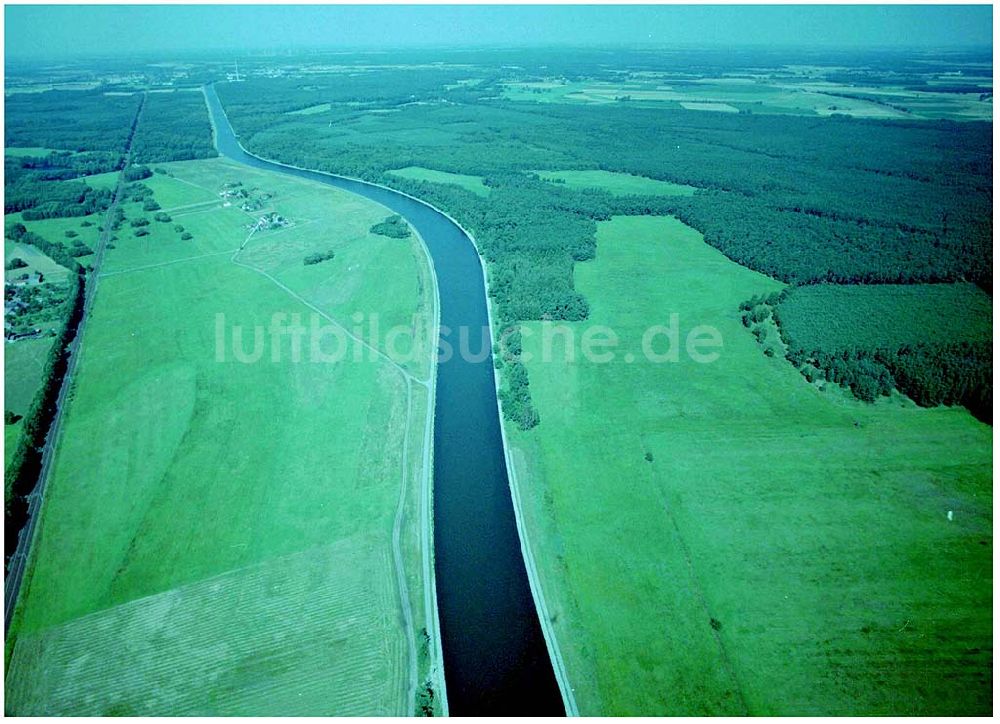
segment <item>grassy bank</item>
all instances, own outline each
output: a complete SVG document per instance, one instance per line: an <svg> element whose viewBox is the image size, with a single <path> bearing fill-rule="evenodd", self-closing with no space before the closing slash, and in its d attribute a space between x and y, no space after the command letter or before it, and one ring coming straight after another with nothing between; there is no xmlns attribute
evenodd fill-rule
<svg viewBox="0 0 1000 724"><path fill-rule="evenodd" d="M275 314L299 315L307 328L314 310L353 329L353 315L378 313L383 325L410 322L433 311L428 269L415 240L390 240L367 233L387 213L382 207L327 187L212 160L163 164L171 175L149 180L172 221L150 223L147 236L137 237L126 220L106 261L44 510L32 572L11 629L17 638L6 681L7 712L119 714L408 714L412 712L409 632L404 624L392 551L393 527L404 467L404 438L412 451L424 445L426 403L407 404L406 377L383 356L367 354L336 363L309 361L310 335L303 338L301 362L294 362L289 337L282 338L276 362L270 344L259 362L241 363L233 351L234 329L243 327L243 352L251 353L257 325L266 332ZM256 216L218 198L220 187L235 180L266 191L289 226L247 234ZM425 325L415 324L417 352L407 368L426 377L430 345ZM401 545L408 552L419 542L419 516L409 493ZM423 584L420 568L409 553L403 559L411 586ZM406 466L408 491L419 489L422 470L417 464ZM333 250L333 259L309 267L302 262L310 252ZM223 350L217 347L217 319L225 314ZM141 203L126 205L126 219L142 217ZM179 224L193 237L184 241L173 227Z"/></svg>
<svg viewBox="0 0 1000 724"><path fill-rule="evenodd" d="M730 262L684 225L669 218L619 217L599 225L597 258L576 268L576 284L592 304L590 322L569 324L580 335L589 324L609 325L622 339L612 362L564 361L564 344L555 342L553 360L541 362L541 324L523 338L531 387L543 424L526 434L509 426L529 527L554 624L582 714L889 714L986 713L991 707L991 430L961 409L920 409L898 400L865 406L832 388L823 393L810 385L783 359L764 357L738 319L740 300L779 289L780 284ZM641 355L641 336L650 324L669 325L671 313L678 313L680 360L653 365ZM684 354L685 336L696 325L713 325L725 344L717 361L702 365Z"/></svg>

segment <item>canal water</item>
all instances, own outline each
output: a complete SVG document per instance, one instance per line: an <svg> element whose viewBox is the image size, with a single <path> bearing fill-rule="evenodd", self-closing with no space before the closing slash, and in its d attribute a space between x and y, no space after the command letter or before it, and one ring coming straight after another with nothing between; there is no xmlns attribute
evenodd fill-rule
<svg viewBox="0 0 1000 724"><path fill-rule="evenodd" d="M438 362L434 430L434 530L435 569L447 693L451 715L561 715L565 712L529 586L514 515L499 424L492 355L475 362L455 353ZM422 235L430 252L439 287L442 330L453 330L447 341L458 350L456 329L469 328L472 351L476 353L488 318L481 263L471 240L454 222L427 205L392 190L359 181L273 164L243 152L212 86L205 89L217 133L217 148L223 156L253 167L314 180L364 196L403 216Z"/></svg>

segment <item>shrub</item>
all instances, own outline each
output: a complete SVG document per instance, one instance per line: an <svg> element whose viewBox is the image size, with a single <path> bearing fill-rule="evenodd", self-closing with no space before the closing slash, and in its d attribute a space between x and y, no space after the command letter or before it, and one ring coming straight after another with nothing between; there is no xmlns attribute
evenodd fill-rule
<svg viewBox="0 0 1000 724"><path fill-rule="evenodd" d="M319 252L311 254L305 257L303 261L304 265L314 265L334 258L335 254L333 250L330 250L326 252Z"/></svg>
<svg viewBox="0 0 1000 724"><path fill-rule="evenodd" d="M517 423L523 431L535 427L539 422L539 417L537 411L532 405L526 368L519 362L512 362L506 366L505 385L501 390L499 395L505 417Z"/></svg>
<svg viewBox="0 0 1000 724"><path fill-rule="evenodd" d="M376 234L392 238L405 238L410 236L410 229L408 224L404 221L400 215L394 215L386 218L383 222L374 225L370 228L370 232Z"/></svg>
<svg viewBox="0 0 1000 724"><path fill-rule="evenodd" d="M152 171L147 166L137 165L124 170L124 177L126 181L130 182L152 177Z"/></svg>

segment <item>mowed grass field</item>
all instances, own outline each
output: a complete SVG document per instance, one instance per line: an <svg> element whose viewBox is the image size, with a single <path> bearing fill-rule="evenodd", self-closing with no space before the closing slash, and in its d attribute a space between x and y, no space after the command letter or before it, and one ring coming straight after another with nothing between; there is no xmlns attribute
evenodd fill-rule
<svg viewBox="0 0 1000 724"><path fill-rule="evenodd" d="M433 183L456 185L480 196L485 197L489 195L491 189L485 185L481 177L463 174L453 173L420 167L412 166L388 171L393 175L417 181L425 181Z"/></svg>
<svg viewBox="0 0 1000 724"><path fill-rule="evenodd" d="M45 365L54 337L42 337L35 339L26 339L11 343L5 343L4 352L4 408L22 416L26 415L42 380Z"/></svg>
<svg viewBox="0 0 1000 724"><path fill-rule="evenodd" d="M243 354L253 354L256 327L265 338L275 315L300 315L306 328L314 308L335 321L359 311L398 320L433 313L433 287L416 239L389 240L366 231L387 215L386 209L330 187L256 171L221 160L161 164L171 173L148 180L172 222L151 222L149 236L135 238L127 221L107 255L48 491L31 569L13 622L5 689L8 714L400 715L413 713L410 643L391 545L397 506L404 499L403 569L417 627L423 620L417 505L427 405L418 384L408 398L406 377L382 356L311 362L309 333L297 363L287 336L252 363L241 362L233 352L234 328L241 327ZM251 216L217 198L223 183L236 180L272 193L274 209L293 222L292 227L255 234L239 255ZM304 255L331 249L335 259L305 269ZM194 237L186 242L172 228L181 223ZM419 357L409 365L427 375L427 360ZM142 215L140 204L128 203L128 219ZM338 299L329 289L354 290Z"/></svg>
<svg viewBox="0 0 1000 724"><path fill-rule="evenodd" d="M37 339L27 339L4 344L4 409L22 417L28 412L42 382L47 357L53 342L51 336ZM10 461L19 444L24 423L22 418L13 424L5 425L5 438L4 469Z"/></svg>
<svg viewBox="0 0 1000 724"><path fill-rule="evenodd" d="M288 112L288 115L312 115L326 112L331 109L331 103L322 103L294 111Z"/></svg>
<svg viewBox="0 0 1000 724"><path fill-rule="evenodd" d="M616 196L631 195L641 195L690 196L696 191L695 187L623 173L610 172L601 170L564 170L562 171L539 171L535 172L540 178L561 183L572 189L596 189L605 190Z"/></svg>
<svg viewBox="0 0 1000 724"><path fill-rule="evenodd" d="M532 395L541 416L540 426L526 433L508 426L532 544L554 626L581 713L667 715L989 714L992 706L992 431L961 408L921 409L891 401L872 406L812 388L784 359L767 359L738 319L740 301L781 288L777 282L738 266L704 243L700 234L671 218L619 217L599 225L597 258L576 267L576 284L591 304L591 320L570 325L580 335L588 325L608 325L622 339L612 362L565 361L557 342L553 361L541 362L541 323L524 325L537 333L524 338ZM679 361L650 364L641 355L641 336L650 324L670 325L670 314L679 314ZM717 362L698 364L684 353L686 335L696 325L713 325L724 342ZM653 347L664 352L666 340L660 336Z"/></svg>

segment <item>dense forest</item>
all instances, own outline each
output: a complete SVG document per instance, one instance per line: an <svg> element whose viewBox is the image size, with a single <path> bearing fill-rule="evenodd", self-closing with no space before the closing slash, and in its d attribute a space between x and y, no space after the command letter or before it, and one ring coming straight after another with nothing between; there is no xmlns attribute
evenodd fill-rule
<svg viewBox="0 0 1000 724"><path fill-rule="evenodd" d="M8 95L5 99L5 147L39 147L53 150L78 152L99 151L121 154L125 149L130 127L139 105L142 95L107 95L100 91L64 91L53 90L39 93Z"/></svg>
<svg viewBox="0 0 1000 724"><path fill-rule="evenodd" d="M214 145L213 134L203 93L195 91L149 92L136 138L133 156L136 163L146 163L208 158L213 158L218 155Z"/></svg>
<svg viewBox="0 0 1000 724"><path fill-rule="evenodd" d="M703 233L706 240L736 262L790 283L895 283L967 281L992 289L992 133L989 123L937 121L886 121L771 115L700 113L616 104L593 106L503 100L500 84L515 71L501 69L468 83L461 68L430 73L399 71L217 84L218 93L243 143L256 154L293 164L362 178L399 188L445 209L474 234L489 265L490 283L503 327L520 320L587 318L587 300L573 288L573 266L595 255L595 222L617 214L673 214ZM693 197L614 197L604 192L573 190L538 179L533 170L598 169L634 174L698 187ZM455 186L404 179L386 172L412 166L482 177L491 190L486 198ZM526 379L504 410L530 408ZM519 373L508 370L503 379L516 380ZM537 420L531 409L522 419Z"/></svg>
<svg viewBox="0 0 1000 724"><path fill-rule="evenodd" d="M85 176L119 170L122 163L122 154L142 95L106 95L102 93L49 91L37 94L17 94L7 99L7 146L37 147L51 150L43 155L5 155L5 213L23 211L26 220L87 215L103 211L111 204L111 190L93 188L80 179ZM136 130L134 156L137 163L207 158L217 155L203 95L198 92L147 93L141 123ZM153 171L142 165L127 170L127 180L133 181L148 177Z"/></svg>
<svg viewBox="0 0 1000 724"><path fill-rule="evenodd" d="M30 220L58 217L84 216L105 210L111 204L112 192L107 189L96 189L81 181L46 181L36 176L32 172L24 173L12 172L8 163L5 178L5 214L23 211L23 219Z"/></svg>
<svg viewBox="0 0 1000 724"><path fill-rule="evenodd" d="M630 210L671 211L705 234L707 240L736 261L789 282L829 281L874 282L969 280L988 285L992 268L991 234L992 142L989 123L867 121L839 118L713 114L643 108L524 103L499 100L491 83L431 91L401 104L390 84L406 77L390 73L380 114L366 114L351 105L336 106L336 98L351 97L352 78L338 80L336 90L290 89L282 106L282 86L264 82L219 85L219 92L246 144L259 152L304 165L395 183L384 171L413 165L493 178L505 173L507 183L533 169L592 168L626 172L699 187L703 191L689 198L635 200ZM306 116L287 114L308 103L334 102L329 112ZM478 204L487 208L504 205L495 193ZM588 215L589 203L572 207Z"/></svg>
<svg viewBox="0 0 1000 724"><path fill-rule="evenodd" d="M788 337L796 339L797 345L808 348L839 349L852 345L867 347L882 345L898 347L945 338L952 341L980 342L992 340L992 299L974 284L950 284L868 285L839 285L825 284L801 286L786 294L779 305Z"/></svg>
<svg viewBox="0 0 1000 724"><path fill-rule="evenodd" d="M370 232L374 234L385 236L391 238L405 238L409 237L411 233L408 225L404 219L399 215L391 215L381 222L370 227Z"/></svg>
<svg viewBox="0 0 1000 724"><path fill-rule="evenodd" d="M111 203L111 192L106 189L96 189L77 179L90 175L118 170L123 162L123 154L134 125L142 96L109 95L94 91L49 91L35 94L12 94L5 101L6 147L19 147L49 149L41 155L5 155L5 213L23 211L26 220L89 215L105 210Z"/></svg>
<svg viewBox="0 0 1000 724"><path fill-rule="evenodd" d="M113 171L119 168L121 161L120 153L114 152L84 152L52 151L47 154L35 156L29 155L5 156L5 174L16 175L20 173L31 173L36 181L68 180L90 175Z"/></svg>

